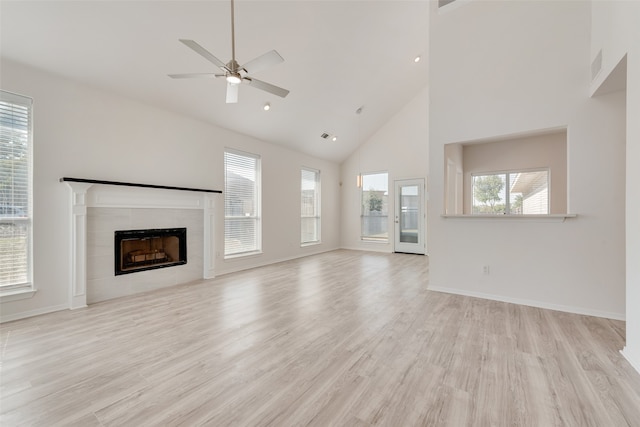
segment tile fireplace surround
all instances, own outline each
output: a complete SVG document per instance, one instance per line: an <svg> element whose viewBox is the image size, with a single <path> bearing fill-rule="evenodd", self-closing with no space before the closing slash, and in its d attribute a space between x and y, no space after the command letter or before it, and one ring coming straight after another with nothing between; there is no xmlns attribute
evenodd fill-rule
<svg viewBox="0 0 640 427"><path fill-rule="evenodd" d="M133 186L122 186L88 182L64 181L71 188L71 219L69 309L83 308L89 303L204 278L214 278L214 202L217 195L212 192L204 192L185 189L149 188ZM114 272L114 230L172 227L187 227L188 263L185 265L115 277Z"/></svg>

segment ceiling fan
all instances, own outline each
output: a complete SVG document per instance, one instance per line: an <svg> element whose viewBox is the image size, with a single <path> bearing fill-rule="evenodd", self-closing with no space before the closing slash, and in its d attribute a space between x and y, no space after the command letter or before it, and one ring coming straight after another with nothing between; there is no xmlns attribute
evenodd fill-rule
<svg viewBox="0 0 640 427"><path fill-rule="evenodd" d="M232 58L228 63L224 63L200 45L193 40L181 39L179 41L221 69L222 74L206 73L168 74L172 78L201 78L224 77L227 82L226 103L238 103L238 88L241 83L246 83L254 87L284 98L288 95L289 91L280 87L271 84L254 78L248 75L284 61L276 50L272 50L248 62L241 66L236 60L235 53L234 5L234 0L231 0L231 36Z"/></svg>

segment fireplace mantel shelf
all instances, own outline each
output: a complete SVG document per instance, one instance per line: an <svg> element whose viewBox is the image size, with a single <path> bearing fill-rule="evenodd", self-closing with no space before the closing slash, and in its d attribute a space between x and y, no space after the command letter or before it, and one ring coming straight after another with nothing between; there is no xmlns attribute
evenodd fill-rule
<svg viewBox="0 0 640 427"><path fill-rule="evenodd" d="M187 191L195 192L214 193L222 193L222 190L201 189L193 188L170 186L166 186L149 184L145 184L124 182L100 180L67 177L60 178L60 182L73 182L93 184L110 185L133 187L149 188L158 189L170 190Z"/></svg>

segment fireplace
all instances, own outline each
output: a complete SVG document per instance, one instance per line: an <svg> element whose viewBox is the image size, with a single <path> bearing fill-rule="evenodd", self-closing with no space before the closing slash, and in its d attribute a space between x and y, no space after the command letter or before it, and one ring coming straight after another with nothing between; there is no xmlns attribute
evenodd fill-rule
<svg viewBox="0 0 640 427"><path fill-rule="evenodd" d="M115 275L119 275L154 269L187 264L187 228L171 228L169 229L128 230L122 231L115 231Z"/></svg>

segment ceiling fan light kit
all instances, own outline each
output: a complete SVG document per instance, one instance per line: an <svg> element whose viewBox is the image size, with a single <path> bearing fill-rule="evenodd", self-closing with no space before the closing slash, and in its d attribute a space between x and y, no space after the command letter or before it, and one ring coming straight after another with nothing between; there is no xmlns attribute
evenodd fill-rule
<svg viewBox="0 0 640 427"><path fill-rule="evenodd" d="M238 74L230 74L226 76L226 79L228 83L236 85L241 83L242 81L242 77Z"/></svg>
<svg viewBox="0 0 640 427"><path fill-rule="evenodd" d="M235 39L234 16L234 0L231 0L231 29L232 51L232 58L226 65L220 60L200 45L193 40L181 39L179 41L219 68L224 74L208 73L174 74L168 74L172 78L191 78L224 77L227 82L227 86L226 103L237 103L238 99L238 86L244 82L256 88L284 98L288 95L289 91L285 89L254 78L248 75L285 61L276 50L272 50L240 66L235 57Z"/></svg>

